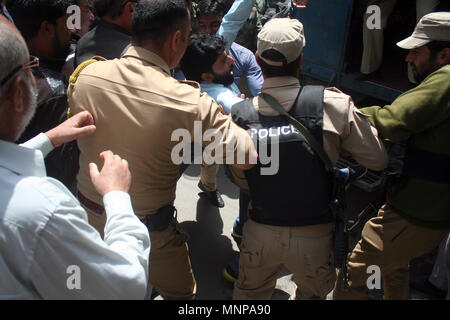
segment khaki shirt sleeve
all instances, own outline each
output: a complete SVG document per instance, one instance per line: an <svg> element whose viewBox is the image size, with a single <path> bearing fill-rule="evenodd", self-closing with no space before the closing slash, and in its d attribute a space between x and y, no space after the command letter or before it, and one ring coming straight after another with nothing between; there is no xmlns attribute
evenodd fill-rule
<svg viewBox="0 0 450 320"><path fill-rule="evenodd" d="M339 135L340 150L348 153L360 164L372 170L380 171L386 168L388 160L387 153L383 143L378 134L377 130L371 126L367 116L358 110L355 106L350 96L344 94L335 88L330 88L325 91L324 102L324 130L328 136Z"/></svg>
<svg viewBox="0 0 450 320"><path fill-rule="evenodd" d="M250 137L246 131L232 122L231 116L222 114L216 102L206 94L202 92L199 102L199 113L197 119L201 121L202 135L202 145L204 148L204 160L206 164L218 163L233 164L256 164L256 159L249 156L256 153L254 145ZM208 159L209 156L214 159Z"/></svg>

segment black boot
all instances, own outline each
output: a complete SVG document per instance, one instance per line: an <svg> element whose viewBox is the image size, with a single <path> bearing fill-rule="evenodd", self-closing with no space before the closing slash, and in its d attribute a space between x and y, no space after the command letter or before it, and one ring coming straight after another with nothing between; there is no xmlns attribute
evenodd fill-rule
<svg viewBox="0 0 450 320"><path fill-rule="evenodd" d="M199 193L199 196L208 198L211 203L216 206L220 208L224 207L224 202L220 194L217 189L214 191L207 191L202 182L200 181L199 180L198 187L204 192Z"/></svg>

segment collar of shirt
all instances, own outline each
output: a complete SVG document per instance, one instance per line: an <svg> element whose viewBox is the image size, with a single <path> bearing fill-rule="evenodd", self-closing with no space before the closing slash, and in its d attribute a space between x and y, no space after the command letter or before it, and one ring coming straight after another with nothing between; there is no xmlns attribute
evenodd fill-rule
<svg viewBox="0 0 450 320"><path fill-rule="evenodd" d="M0 166L9 170L19 175L25 176L29 176L46 177L46 171L43 154L40 150L35 150L2 140L0 140Z"/></svg>
<svg viewBox="0 0 450 320"><path fill-rule="evenodd" d="M278 100L280 104L284 107L286 111L289 111L292 107L297 97L300 87L300 83L298 79L294 77L288 76L278 77L265 78L263 86L261 91L271 95ZM260 111L264 115L278 115L278 112L276 111L270 106L259 96L254 98L253 99L253 103L256 109Z"/></svg>
<svg viewBox="0 0 450 320"><path fill-rule="evenodd" d="M273 89L277 89L285 87L300 87L300 83L298 79L294 77L288 76L284 76L282 77L277 77L265 78L264 83L262 87L262 91L267 91Z"/></svg>
<svg viewBox="0 0 450 320"><path fill-rule="evenodd" d="M123 56L122 58L126 58L129 57L137 59L142 61L147 64L150 64L155 65L159 67L166 73L170 75L171 75L170 69L166 62L158 55L148 50L141 47L135 46L130 46Z"/></svg>

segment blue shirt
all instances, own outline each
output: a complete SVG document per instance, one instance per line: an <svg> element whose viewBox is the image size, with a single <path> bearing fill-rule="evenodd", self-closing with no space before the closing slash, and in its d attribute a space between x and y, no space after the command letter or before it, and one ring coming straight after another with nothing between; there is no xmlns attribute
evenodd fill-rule
<svg viewBox="0 0 450 320"><path fill-rule="evenodd" d="M215 100L218 104L222 105L226 114L229 114L233 105L244 100L240 96L240 92L235 83L233 83L229 86L225 86L221 84L205 82L201 82L201 91L205 92Z"/></svg>
<svg viewBox="0 0 450 320"><path fill-rule="evenodd" d="M229 49L228 53L235 61L233 66L233 70L235 82L237 86L242 78L245 78L249 89L252 96L256 96L260 94L261 90L264 80L260 66L257 63L254 55L251 51L244 47L238 44L233 42L230 49Z"/></svg>
<svg viewBox="0 0 450 320"><path fill-rule="evenodd" d="M239 31L247 20L255 3L256 0L236 0L225 16L223 18L220 26L218 31L217 31L216 35L223 38L225 42L225 49L228 51L236 38Z"/></svg>
<svg viewBox="0 0 450 320"><path fill-rule="evenodd" d="M256 67L261 72L259 67L255 63L249 62L250 55L254 56L250 51L234 43L237 34L247 20L256 0L236 0L225 16L223 17L221 25L216 35L223 38L225 42L225 48L235 60L234 67L234 72L235 82L231 85L227 87L221 84L202 82L200 84L203 92L208 93L217 103L222 105L226 113L230 113L233 105L244 100L240 96L240 92L237 86L242 76L245 76L248 82L246 71L252 70ZM252 94L255 92L259 93L263 82L261 73L260 80L251 81L253 88ZM258 78L257 76L252 76L252 80Z"/></svg>

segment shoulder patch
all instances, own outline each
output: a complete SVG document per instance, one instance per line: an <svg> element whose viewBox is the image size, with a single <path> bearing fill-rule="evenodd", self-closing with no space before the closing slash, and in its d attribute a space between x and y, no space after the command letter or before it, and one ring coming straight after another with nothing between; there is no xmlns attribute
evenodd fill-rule
<svg viewBox="0 0 450 320"><path fill-rule="evenodd" d="M87 60L83 62L79 65L77 67L71 75L69 79L69 83L68 87L67 98L70 106L70 100L73 92L73 86L76 82L79 76L84 69L91 64L100 61L104 61L108 60L100 56L95 56L91 59ZM69 107L67 111L67 118L71 118L71 111L70 107Z"/></svg>

